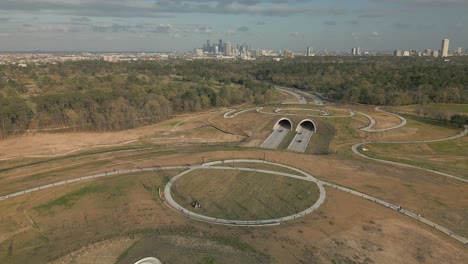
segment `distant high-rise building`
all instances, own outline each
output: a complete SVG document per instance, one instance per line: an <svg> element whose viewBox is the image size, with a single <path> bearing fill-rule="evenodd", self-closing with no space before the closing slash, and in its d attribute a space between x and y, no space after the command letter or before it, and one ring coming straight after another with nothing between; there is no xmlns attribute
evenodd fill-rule
<svg viewBox="0 0 468 264"><path fill-rule="evenodd" d="M425 51L425 55L429 55L430 56L432 52L432 50L430 49L426 49Z"/></svg>
<svg viewBox="0 0 468 264"><path fill-rule="evenodd" d="M433 52L432 50L432 56L434 57L438 57L439 55L439 51L438 50L434 50Z"/></svg>
<svg viewBox="0 0 468 264"><path fill-rule="evenodd" d="M213 48L213 54L217 54L219 51L218 45L214 45Z"/></svg>
<svg viewBox="0 0 468 264"><path fill-rule="evenodd" d="M196 56L203 56L203 49L195 49L194 52Z"/></svg>
<svg viewBox="0 0 468 264"><path fill-rule="evenodd" d="M404 57L407 57L411 56L411 52L409 51L404 51L403 54Z"/></svg>
<svg viewBox="0 0 468 264"><path fill-rule="evenodd" d="M209 40L207 40L207 50L206 51L210 53L211 53L212 47L211 45L211 41Z"/></svg>
<svg viewBox="0 0 468 264"><path fill-rule="evenodd" d="M457 48L457 53L459 56L462 55L462 48L460 47Z"/></svg>
<svg viewBox="0 0 468 264"><path fill-rule="evenodd" d="M313 48L311 47L307 47L306 56L313 56Z"/></svg>
<svg viewBox="0 0 468 264"><path fill-rule="evenodd" d="M288 50L284 50L286 51L283 51L283 57L288 58L294 58L294 52Z"/></svg>
<svg viewBox="0 0 468 264"><path fill-rule="evenodd" d="M224 52L223 50L224 44L223 46L223 41L224 40L220 39L219 38L218 49L220 53Z"/></svg>
<svg viewBox="0 0 468 264"><path fill-rule="evenodd" d="M224 54L227 56L232 56L232 49L231 42L225 42L224 45Z"/></svg>
<svg viewBox="0 0 468 264"><path fill-rule="evenodd" d="M358 47L353 47L351 51L351 54L354 55L360 55L360 48Z"/></svg>
<svg viewBox="0 0 468 264"><path fill-rule="evenodd" d="M402 51L400 50L395 50L394 52L394 56L401 57L402 55Z"/></svg>
<svg viewBox="0 0 468 264"><path fill-rule="evenodd" d="M441 53L441 57L448 57L449 45L449 39L444 39L442 40Z"/></svg>

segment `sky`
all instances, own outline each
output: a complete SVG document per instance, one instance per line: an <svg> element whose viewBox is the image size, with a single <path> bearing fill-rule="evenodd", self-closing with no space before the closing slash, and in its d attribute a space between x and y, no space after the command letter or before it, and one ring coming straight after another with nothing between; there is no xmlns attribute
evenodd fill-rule
<svg viewBox="0 0 468 264"><path fill-rule="evenodd" d="M468 0L0 0L0 51L122 51L148 52L163 51L190 51L200 46L209 38L212 43L222 39L233 43L246 44L256 49L305 51L306 47L312 47L317 51L349 51L353 46L358 46L365 51L389 51L397 49L408 50L440 49L441 39L450 38L450 49L454 50L458 47L468 48Z"/></svg>

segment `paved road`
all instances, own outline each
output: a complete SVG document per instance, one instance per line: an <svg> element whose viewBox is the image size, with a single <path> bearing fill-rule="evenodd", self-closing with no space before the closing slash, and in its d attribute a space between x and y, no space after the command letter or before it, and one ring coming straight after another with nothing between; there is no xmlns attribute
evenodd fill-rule
<svg viewBox="0 0 468 264"><path fill-rule="evenodd" d="M392 115L400 119L400 124L396 126L388 128L376 129L374 129L374 128L376 124L376 120L372 117L368 115L361 112L357 112L360 114L366 117L370 120L370 122L369 126L361 129L362 131L371 132L382 132L391 130L399 128L404 126L407 124L407 120L404 118L396 114L382 110L381 111L380 107L376 107L375 110L385 113L389 115Z"/></svg>
<svg viewBox="0 0 468 264"><path fill-rule="evenodd" d="M294 216L289 216L289 219L306 215L319 207L324 202L326 194L324 187L325 186L346 192L363 198L400 212L405 215L417 220L436 229L461 242L466 245L468 245L468 239L455 233L454 232L423 217L414 212L405 209L398 206L369 195L346 188L338 185L315 179L312 175L290 166L259 160L240 159L236 160L228 160L205 163L200 166L180 166L154 167L120 171L105 173L82 177L41 186L25 190L15 193L3 196L0 196L0 201L28 194L33 192L71 183L90 180L114 175L134 173L145 171L172 170L177 169L185 169L186 172L196 168L212 166L222 164L239 162L240 163L250 162L253 163L261 163L279 166L298 172L298 175L276 172L270 172L278 175L311 181L315 181L320 189L320 195L318 201L310 208ZM278 224L278 222L256 221L255 225L259 225ZM193 217L196 215L188 214L184 214L184 212L178 211L179 212L189 217ZM236 223L229 220L231 225L236 225ZM260 172L269 172L271 171L257 170ZM231 169L239 169L237 166ZM224 169L230 167L221 167ZM249 224L254 226L254 223ZM203 221L203 219L197 219Z"/></svg>
<svg viewBox="0 0 468 264"><path fill-rule="evenodd" d="M290 131L290 129L288 129L285 127L280 125L278 129L273 130L273 131L267 139L262 143L260 147L262 148L271 149L276 149L279 145L283 141L285 137Z"/></svg>
<svg viewBox="0 0 468 264"><path fill-rule="evenodd" d="M446 138L440 139L429 140L409 141L389 141L369 142L359 143L352 146L353 153L363 158L388 164L406 167L413 168L426 171L450 178L460 181L468 183L468 180L457 176L442 172L422 167L407 164L374 158L367 156L358 150L364 145L375 143L396 144L410 144L425 143L429 143L447 141L453 140L465 136L468 132L468 126L465 126L465 130L457 135Z"/></svg>
<svg viewBox="0 0 468 264"><path fill-rule="evenodd" d="M321 98L314 94L308 92L302 91L295 89L293 89L293 91L298 93L299 94L309 98L312 99L315 105L324 105L324 101Z"/></svg>
<svg viewBox="0 0 468 264"><path fill-rule="evenodd" d="M279 90L287 93L292 95L298 100L298 104L306 104L308 103L306 99L302 96L293 91L289 88L285 87L275 86L275 88Z"/></svg>
<svg viewBox="0 0 468 264"><path fill-rule="evenodd" d="M301 126L297 132L294 138L288 147L288 150L304 153L313 134L313 131L309 129L305 128Z"/></svg>

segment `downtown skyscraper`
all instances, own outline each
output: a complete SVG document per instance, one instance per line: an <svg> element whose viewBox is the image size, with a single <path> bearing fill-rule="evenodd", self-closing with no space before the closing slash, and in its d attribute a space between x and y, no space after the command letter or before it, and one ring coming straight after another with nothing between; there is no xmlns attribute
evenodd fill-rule
<svg viewBox="0 0 468 264"><path fill-rule="evenodd" d="M449 39L444 39L442 40L441 51L441 57L448 57L449 47Z"/></svg>

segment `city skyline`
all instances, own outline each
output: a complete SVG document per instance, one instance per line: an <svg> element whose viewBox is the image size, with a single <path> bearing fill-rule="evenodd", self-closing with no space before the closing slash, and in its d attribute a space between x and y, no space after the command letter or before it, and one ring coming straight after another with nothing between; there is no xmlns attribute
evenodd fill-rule
<svg viewBox="0 0 468 264"><path fill-rule="evenodd" d="M315 51L349 51L351 47L360 47L361 51L378 51L440 49L440 39L450 39L451 52L458 47L468 47L468 39L468 18L465 14L468 9L468 2L463 0L410 0L406 1L394 0L353 0L349 1L297 0L282 1L272 0L209 0L167 1L137 0L133 1L119 0L6 0L0 2L0 52L31 51L190 51L208 39L220 39L229 40L233 43L247 43L257 49L304 51L305 47L313 47ZM426 17L432 17L429 23Z"/></svg>

